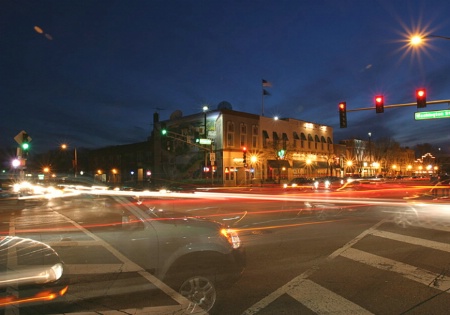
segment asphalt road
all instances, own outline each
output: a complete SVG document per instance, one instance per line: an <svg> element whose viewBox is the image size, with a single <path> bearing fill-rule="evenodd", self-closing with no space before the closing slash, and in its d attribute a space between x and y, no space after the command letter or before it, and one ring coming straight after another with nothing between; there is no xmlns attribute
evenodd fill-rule
<svg viewBox="0 0 450 315"><path fill-rule="evenodd" d="M188 215L203 216L226 223L237 229L247 251L247 267L241 279L231 288L220 291L216 306L211 315L243 314L447 314L450 307L450 225L425 222L405 228L393 223L394 212L381 211L370 202L390 197L399 199L417 192L416 188L406 189L389 188L386 193L377 188L366 194L360 193L357 199L348 200L346 194L299 192L240 191L237 197L233 191L214 193L207 198L187 200L176 199L163 201L143 200L141 207L158 207L175 209ZM36 239L47 243L56 249L68 267L71 286L62 301L31 307L7 307L4 314L40 314L97 312L95 314L119 314L111 312L138 314L179 314L185 301L112 247L82 227L82 221L76 224L63 213L64 206L51 203L14 212L2 213L2 232ZM88 205L78 205L69 199L63 202L94 212L109 206L107 198L97 198ZM372 199L374 194L379 194L378 199Z"/></svg>

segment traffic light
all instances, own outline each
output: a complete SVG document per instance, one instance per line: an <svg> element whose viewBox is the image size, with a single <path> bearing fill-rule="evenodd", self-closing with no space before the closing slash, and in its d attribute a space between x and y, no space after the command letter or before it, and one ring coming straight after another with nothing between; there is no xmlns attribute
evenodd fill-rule
<svg viewBox="0 0 450 315"><path fill-rule="evenodd" d="M162 136L166 136L167 134L167 128L165 123L161 123L161 134Z"/></svg>
<svg viewBox="0 0 450 315"><path fill-rule="evenodd" d="M282 150L279 150L277 154L280 159L284 159L286 151L284 149L280 149Z"/></svg>
<svg viewBox="0 0 450 315"><path fill-rule="evenodd" d="M425 108L426 106L426 90L424 89L418 89L416 90L417 108Z"/></svg>
<svg viewBox="0 0 450 315"><path fill-rule="evenodd" d="M379 95L375 97L375 101L376 113L383 113L384 111L384 97L383 95Z"/></svg>
<svg viewBox="0 0 450 315"><path fill-rule="evenodd" d="M28 151L30 147L29 141L29 137L27 133L23 133L22 136L22 140L21 147L23 151Z"/></svg>
<svg viewBox="0 0 450 315"><path fill-rule="evenodd" d="M347 126L346 108L346 102L340 102L338 106L339 110L340 126L340 128L346 128Z"/></svg>
<svg viewBox="0 0 450 315"><path fill-rule="evenodd" d="M200 136L199 132L196 132L194 133L195 143L200 143Z"/></svg>
<svg viewBox="0 0 450 315"><path fill-rule="evenodd" d="M245 147L242 148L243 156L243 161L244 165L246 164L246 160L247 148Z"/></svg>

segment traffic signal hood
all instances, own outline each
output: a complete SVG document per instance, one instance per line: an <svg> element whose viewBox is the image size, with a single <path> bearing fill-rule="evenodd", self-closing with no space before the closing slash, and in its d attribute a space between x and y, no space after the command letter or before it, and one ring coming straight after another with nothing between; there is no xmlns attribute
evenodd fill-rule
<svg viewBox="0 0 450 315"><path fill-rule="evenodd" d="M245 164L247 163L246 159L247 155L246 157L247 152L247 148L245 147L242 148L243 156L243 163Z"/></svg>
<svg viewBox="0 0 450 315"><path fill-rule="evenodd" d="M346 108L346 102L340 102L338 106L339 112L340 124L340 128L346 128L347 126Z"/></svg>
<svg viewBox="0 0 450 315"><path fill-rule="evenodd" d="M416 96L417 104L417 108L425 108L426 106L426 90L424 89L419 89L417 90L416 91Z"/></svg>
<svg viewBox="0 0 450 315"><path fill-rule="evenodd" d="M21 146L22 150L26 151L29 150L30 146L29 141L29 137L27 133L23 133L22 136L22 141Z"/></svg>
<svg viewBox="0 0 450 315"><path fill-rule="evenodd" d="M199 132L194 132L195 143L200 143L200 136Z"/></svg>
<svg viewBox="0 0 450 315"><path fill-rule="evenodd" d="M384 111L384 97L383 95L379 95L375 97L375 101L376 113L383 113Z"/></svg>
<svg viewBox="0 0 450 315"><path fill-rule="evenodd" d="M165 123L161 123L161 134L162 136L166 136L167 134L167 128Z"/></svg>

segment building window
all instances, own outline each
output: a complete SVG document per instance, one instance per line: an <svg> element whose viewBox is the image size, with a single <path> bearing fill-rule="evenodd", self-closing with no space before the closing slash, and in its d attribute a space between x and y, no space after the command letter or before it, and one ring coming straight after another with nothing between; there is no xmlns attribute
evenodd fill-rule
<svg viewBox="0 0 450 315"><path fill-rule="evenodd" d="M269 138L268 132L265 130L263 130L262 133L263 144L263 148L267 148L267 141Z"/></svg>
<svg viewBox="0 0 450 315"><path fill-rule="evenodd" d="M253 125L252 128L252 148L254 149L258 148L258 135L259 129L257 125Z"/></svg>
<svg viewBox="0 0 450 315"><path fill-rule="evenodd" d="M232 121L228 121L230 122L227 122L227 147L234 147L234 123Z"/></svg>
<svg viewBox="0 0 450 315"><path fill-rule="evenodd" d="M242 123L241 122L240 128L241 126L241 134L247 134L247 128L246 124Z"/></svg>
<svg viewBox="0 0 450 315"><path fill-rule="evenodd" d="M242 147L246 147L247 140L247 136L245 134L241 134L240 139L240 146Z"/></svg>
<svg viewBox="0 0 450 315"><path fill-rule="evenodd" d="M234 145L234 134L230 132L228 133L227 134L227 147L233 147Z"/></svg>

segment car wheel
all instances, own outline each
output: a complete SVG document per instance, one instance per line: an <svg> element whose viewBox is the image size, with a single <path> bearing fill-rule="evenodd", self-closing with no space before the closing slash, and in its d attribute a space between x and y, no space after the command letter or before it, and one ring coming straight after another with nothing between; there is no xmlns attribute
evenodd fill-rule
<svg viewBox="0 0 450 315"><path fill-rule="evenodd" d="M199 275L189 277L182 282L178 290L179 293L190 301L190 304L188 308L189 313L196 313L203 310L203 311L208 312L212 309L216 301L217 295L216 289L214 283L208 277Z"/></svg>

